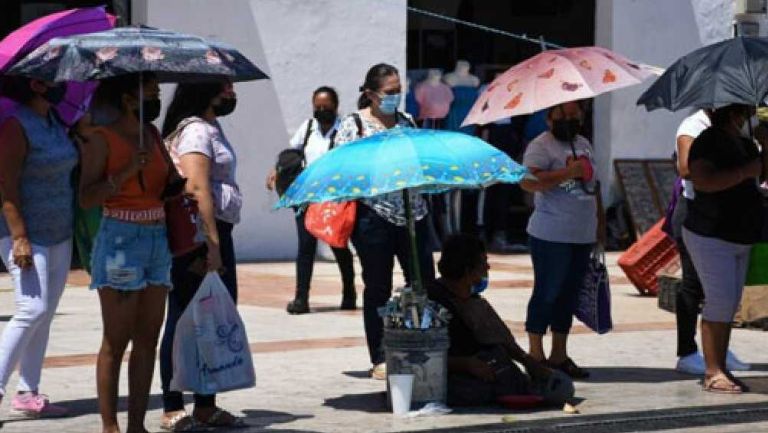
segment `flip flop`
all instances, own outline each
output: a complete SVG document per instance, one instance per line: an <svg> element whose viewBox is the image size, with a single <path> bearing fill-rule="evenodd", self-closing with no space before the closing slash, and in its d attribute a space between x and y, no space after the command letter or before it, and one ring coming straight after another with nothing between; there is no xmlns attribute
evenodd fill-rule
<svg viewBox="0 0 768 433"><path fill-rule="evenodd" d="M707 392L722 394L742 394L743 392L741 388L727 377L724 373L720 373L708 378L704 378L703 390Z"/></svg>
<svg viewBox="0 0 768 433"><path fill-rule="evenodd" d="M204 425L198 422L191 416L185 412L180 412L169 419L161 421L161 429L170 432L207 432L211 430Z"/></svg>

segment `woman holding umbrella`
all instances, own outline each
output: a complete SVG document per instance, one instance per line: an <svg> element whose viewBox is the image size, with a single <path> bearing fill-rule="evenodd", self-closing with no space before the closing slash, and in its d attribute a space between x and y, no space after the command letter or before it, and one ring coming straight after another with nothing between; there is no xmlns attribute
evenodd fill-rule
<svg viewBox="0 0 768 433"><path fill-rule="evenodd" d="M523 163L538 180L525 180L520 184L525 190L535 193L535 209L529 221L530 248L534 271L534 288L528 307L526 326L530 343L530 355L537 361L544 361L543 337L548 328L553 332L552 351L547 361L550 367L561 370L573 378L582 379L589 376L588 372L575 364L567 355L567 340L576 306L577 295L585 275L591 252L596 241L598 228L598 209L596 197L587 193L587 188L593 188L595 183L590 173L594 163L591 145L585 138L577 134L583 120L583 113L579 102L566 102L549 109L547 121L549 128L530 143L525 153Z"/></svg>
<svg viewBox="0 0 768 433"><path fill-rule="evenodd" d="M98 289L102 312L103 338L97 361L97 391L104 432L119 432L117 409L119 374L126 346L132 343L129 365L128 432L146 432L144 421L153 373L158 336L164 317L166 296L171 286L170 272L171 260L166 234L162 194L169 180L169 167L163 154L164 148L158 132L150 123L160 114L159 83L152 73L123 76L102 81L96 96L96 103L115 108L120 115L111 123L102 127L94 127L81 145L82 163L80 190L80 201L83 208L102 205L104 214L95 242L92 258L91 289ZM143 95L138 94L138 88L143 88Z"/></svg>
<svg viewBox="0 0 768 433"><path fill-rule="evenodd" d="M65 85L18 77L6 77L3 93L20 104L18 110L0 126L0 201L2 205L0 216L0 255L11 276L15 292L16 312L5 328L0 341L0 401L5 393L5 387L12 372L19 366L20 377L17 394L12 399L12 413L23 416L42 417L63 416L67 414L66 409L50 404L46 395L37 393L51 325L60 298L64 289L70 265L74 218L74 190L69 179L77 162L77 151L52 108L62 100L66 89Z"/></svg>
<svg viewBox="0 0 768 433"><path fill-rule="evenodd" d="M352 240L361 261L364 285L363 308L365 331L372 368L370 372L373 378L381 380L387 378L382 345L383 323L377 312L391 297L394 259L398 258L409 284L413 281L409 251L409 241L404 200L400 191L361 201L357 211L357 218ZM398 71L395 67L383 63L372 66L367 73L358 102L359 111L344 118L341 122L336 138L337 145L343 145L359 138L370 136L395 127L413 127L413 120L397 111L402 95L402 87ZM423 280L428 282L434 279L434 267L432 255L427 244L427 223L424 219L428 212L426 202L419 194L411 193L411 201L416 225L420 264Z"/></svg>
<svg viewBox="0 0 768 433"><path fill-rule="evenodd" d="M726 369L726 358L731 332L731 324L740 302L752 245L760 240L763 217L762 200L757 184L758 178L767 176L756 144L741 132L755 110L746 105L732 104L713 111L711 117L712 126L703 132L693 141L688 158L688 166L695 193L683 226L683 238L703 287L705 298L702 314L702 342L706 369L703 389L710 392L736 394L745 391L745 386Z"/></svg>

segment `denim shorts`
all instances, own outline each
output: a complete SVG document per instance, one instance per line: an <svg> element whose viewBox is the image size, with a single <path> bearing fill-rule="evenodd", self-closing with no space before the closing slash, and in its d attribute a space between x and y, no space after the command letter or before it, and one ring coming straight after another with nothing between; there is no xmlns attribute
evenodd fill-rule
<svg viewBox="0 0 768 433"><path fill-rule="evenodd" d="M91 260L92 274L91 289L99 289L107 287L122 291L135 291L143 289L150 285L172 288L170 273L172 258L168 245L165 225L161 223L148 225L122 221L107 217L103 217L96 239Z"/></svg>

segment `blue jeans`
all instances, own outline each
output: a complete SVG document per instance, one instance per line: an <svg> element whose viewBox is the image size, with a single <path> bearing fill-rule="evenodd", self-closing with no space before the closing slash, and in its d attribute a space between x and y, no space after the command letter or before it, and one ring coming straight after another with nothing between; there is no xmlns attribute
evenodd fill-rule
<svg viewBox="0 0 768 433"><path fill-rule="evenodd" d="M352 242L358 254L362 267L362 276L365 287L363 294L363 312L365 332L371 361L374 365L384 362L384 353L382 345L383 335L383 321L376 310L386 304L392 294L394 261L396 256L405 275L406 282L411 282L411 251L407 229L388 222L369 207L361 203L358 206L355 229L352 235ZM423 281L427 284L434 279L434 264L429 245L427 220L424 218L416 223L416 230L419 259Z"/></svg>
<svg viewBox="0 0 768 433"><path fill-rule="evenodd" d="M168 296L168 305L166 322L160 349L160 369L163 394L163 404L165 412L179 411L184 409L183 393L169 390L173 374L173 342L177 323L202 282L204 275L189 269L207 258L207 246L203 246L187 254L174 258L171 271L172 275L173 287ZM216 224L220 242L220 252L224 269L221 278L234 301L237 302L237 289L236 262L232 234L233 224L217 220ZM215 407L215 395L207 395L193 394L195 406L200 407Z"/></svg>
<svg viewBox="0 0 768 433"><path fill-rule="evenodd" d="M589 244L581 244L552 242L546 241L530 236L529 245L534 271L534 288L527 310L526 331L532 334L544 335L549 327L555 333L567 334L571 330L578 293L582 286L593 246Z"/></svg>

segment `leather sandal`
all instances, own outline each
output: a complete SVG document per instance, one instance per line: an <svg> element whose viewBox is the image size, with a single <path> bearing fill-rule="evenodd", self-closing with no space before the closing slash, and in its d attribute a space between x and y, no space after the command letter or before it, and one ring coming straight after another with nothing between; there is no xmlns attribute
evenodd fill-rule
<svg viewBox="0 0 768 433"><path fill-rule="evenodd" d="M742 388L721 372L710 377L705 377L703 385L703 390L707 392L722 394L742 394L743 392Z"/></svg>
<svg viewBox="0 0 768 433"><path fill-rule="evenodd" d="M205 425L200 423L191 416L185 412L180 412L169 419L163 419L160 426L162 430L173 432L205 432L210 431Z"/></svg>

